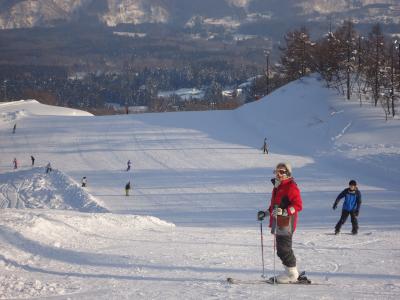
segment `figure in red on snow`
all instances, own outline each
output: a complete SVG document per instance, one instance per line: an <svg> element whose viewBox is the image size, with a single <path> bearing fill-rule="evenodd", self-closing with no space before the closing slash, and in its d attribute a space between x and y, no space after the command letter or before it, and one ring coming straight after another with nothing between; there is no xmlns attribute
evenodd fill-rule
<svg viewBox="0 0 400 300"><path fill-rule="evenodd" d="M270 204L268 210L270 218L269 225L271 228L271 233L275 235L277 255L280 258L286 271L276 277L276 283L288 283L297 282L299 275L296 264L296 259L292 247L292 237L297 225L298 214L302 209L302 201L299 189L292 176L292 166L288 163L278 163L274 171L275 178L271 180L274 186L272 193ZM261 210L258 214L258 219L262 221L267 213Z"/></svg>

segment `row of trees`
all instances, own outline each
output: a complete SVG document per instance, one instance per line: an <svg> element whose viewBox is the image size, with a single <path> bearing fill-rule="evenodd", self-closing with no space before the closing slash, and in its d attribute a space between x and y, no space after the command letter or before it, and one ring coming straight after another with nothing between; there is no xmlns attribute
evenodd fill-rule
<svg viewBox="0 0 400 300"><path fill-rule="evenodd" d="M374 25L368 35L364 36L355 30L354 24L350 21L346 21L334 32L330 31L324 37L312 42L307 28L303 27L298 30L288 32L285 36L286 46L281 48L282 53L280 63L276 67L276 71L282 75L287 82L298 79L307 74L313 72L319 72L330 86L335 88L349 99L355 94L359 97L360 105L364 99L371 99L376 107L379 103L384 110L386 117L395 116L400 96L400 39L390 38L384 35L379 24Z"/></svg>
<svg viewBox="0 0 400 300"><path fill-rule="evenodd" d="M49 104L87 109L92 108L103 108L106 103L117 103L123 106L127 105L150 106L158 101L158 91L170 91L185 87L199 88L205 90L205 101L211 102L223 102L221 93L224 86L237 86L257 71L253 68L248 66L236 67L230 64L214 62L213 64L193 64L182 67L158 68L147 68L140 70L127 63L124 69L117 73L96 73L77 74L76 78L69 76L59 68L20 67L18 72L18 67L0 68L0 98L5 100L34 98ZM169 101L171 105L176 106L176 101ZM160 105L153 105L155 110Z"/></svg>
<svg viewBox="0 0 400 300"><path fill-rule="evenodd" d="M222 89L234 88L256 74L260 74L261 63L254 63L262 60L262 50L230 45L226 50L219 44L213 44L219 51L206 51L207 46L198 50L190 48L190 43L185 44L184 51L163 44L167 50L149 52L148 40L139 40L143 47L138 50L138 44L132 51L132 56L127 55L117 72L106 72L86 73L84 77L74 79L68 77L67 67L45 66L34 66L0 65L0 98L5 100L27 98L34 98L51 104L65 106L102 109L107 101L124 105L147 105L152 110L165 110L172 106L181 109L223 108L230 105L222 95ZM259 98L290 81L295 80L311 72L319 72L326 80L328 85L335 88L349 99L355 95L359 96L360 104L366 99L372 99L373 104L382 106L387 117L395 116L400 94L400 41L389 38L383 34L380 25L374 26L368 35L364 36L356 31L353 22L347 21L335 31L330 30L325 36L313 41L306 27L289 32L285 36L285 46L281 48L280 62L271 68L269 61L270 53L265 53L267 64L264 76L255 76L251 88L246 88L244 95L246 103ZM205 90L204 102L180 103L175 95L163 100L158 97L158 91L175 90L184 87L196 88ZM159 60L151 61L155 58L168 57L163 65ZM243 101L231 97L229 101L234 100L239 104ZM178 51L174 61L171 54ZM240 50L237 54L234 49Z"/></svg>

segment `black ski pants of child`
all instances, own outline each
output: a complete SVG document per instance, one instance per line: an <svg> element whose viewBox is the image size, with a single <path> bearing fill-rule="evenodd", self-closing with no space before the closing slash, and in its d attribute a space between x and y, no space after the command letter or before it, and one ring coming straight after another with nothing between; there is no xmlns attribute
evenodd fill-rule
<svg viewBox="0 0 400 300"><path fill-rule="evenodd" d="M342 214L340 219L337 224L336 223L335 230L336 232L340 232L341 227L346 221L350 214L352 226L352 233L357 233L358 231L358 223L357 216L355 211L350 211L342 210Z"/></svg>
<svg viewBox="0 0 400 300"><path fill-rule="evenodd" d="M295 267L296 265L296 258L293 251L292 246L292 234L287 234L289 235L276 235L276 239L277 253L278 256L286 267Z"/></svg>

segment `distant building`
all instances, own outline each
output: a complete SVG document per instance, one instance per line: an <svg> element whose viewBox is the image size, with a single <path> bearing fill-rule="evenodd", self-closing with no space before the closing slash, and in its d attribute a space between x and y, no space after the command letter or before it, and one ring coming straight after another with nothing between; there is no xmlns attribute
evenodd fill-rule
<svg viewBox="0 0 400 300"><path fill-rule="evenodd" d="M75 72L77 73L70 74L68 77L69 80L81 80L86 79L84 78L88 75L87 74L86 72Z"/></svg>
<svg viewBox="0 0 400 300"><path fill-rule="evenodd" d="M170 91L160 91L158 94L158 98L168 98L174 96L178 97L179 99L184 101L195 100L200 100L204 98L205 92L196 88L183 88L178 90Z"/></svg>
<svg viewBox="0 0 400 300"><path fill-rule="evenodd" d="M129 106L127 107L118 103L107 102L105 105L107 108L111 108L118 112L124 113L124 114L126 113L126 109L128 109L128 113L143 113L148 112L149 109L148 106Z"/></svg>
<svg viewBox="0 0 400 300"><path fill-rule="evenodd" d="M129 106L128 109L129 113L143 113L147 112L149 108L147 107L149 106Z"/></svg>

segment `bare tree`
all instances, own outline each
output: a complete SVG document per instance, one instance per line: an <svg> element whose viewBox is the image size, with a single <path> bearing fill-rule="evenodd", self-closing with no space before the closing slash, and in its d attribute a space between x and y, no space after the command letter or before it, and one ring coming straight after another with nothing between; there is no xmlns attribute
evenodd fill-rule
<svg viewBox="0 0 400 300"><path fill-rule="evenodd" d="M367 52L365 64L365 73L367 81L367 84L370 88L372 92L372 96L374 101L374 105L377 106L379 100L382 92L382 88L384 76L385 62L385 39L379 24L375 24L368 36L367 45Z"/></svg>
<svg viewBox="0 0 400 300"><path fill-rule="evenodd" d="M344 22L342 26L336 31L336 35L339 41L339 48L337 49L338 53L337 57L340 59L339 64L339 76L345 78L346 86L346 96L349 101L352 93L352 88L354 84L354 79L353 75L356 69L356 63L357 43L357 37L353 22L349 20Z"/></svg>
<svg viewBox="0 0 400 300"><path fill-rule="evenodd" d="M365 79L365 61L367 48L366 47L364 38L362 35L358 34L357 41L356 60L355 77L355 81L357 85L357 93L359 98L360 106L362 106L362 99L366 92L366 88L367 82Z"/></svg>

